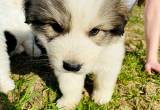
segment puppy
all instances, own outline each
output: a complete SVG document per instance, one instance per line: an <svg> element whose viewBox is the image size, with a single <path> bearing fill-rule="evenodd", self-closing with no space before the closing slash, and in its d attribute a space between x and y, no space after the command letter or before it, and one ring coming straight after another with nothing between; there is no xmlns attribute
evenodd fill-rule
<svg viewBox="0 0 160 110"><path fill-rule="evenodd" d="M10 75L10 63L8 54L12 55L21 53L21 52L25 51L28 55L33 56L37 56L41 55L41 51L38 47L38 46L34 44L34 36L30 29L30 27L26 24L24 23L25 19L25 17L23 11L23 0L0 0L0 42L0 84L0 92L6 93L11 90L14 89L14 82L11 80ZM33 50L34 47L34 52Z"/></svg>
<svg viewBox="0 0 160 110"><path fill-rule="evenodd" d="M26 23L30 24L34 33L36 34L43 45L46 48L50 63L58 79L60 89L63 95L57 102L57 106L62 109L69 110L74 108L78 104L82 97L82 92L84 85L84 81L87 73L94 73L96 77L94 84L94 88L92 98L96 104L104 104L110 101L121 66L124 56L125 51L124 48L124 28L130 11L134 4L135 4L136 0L25 0L25 7Z"/></svg>

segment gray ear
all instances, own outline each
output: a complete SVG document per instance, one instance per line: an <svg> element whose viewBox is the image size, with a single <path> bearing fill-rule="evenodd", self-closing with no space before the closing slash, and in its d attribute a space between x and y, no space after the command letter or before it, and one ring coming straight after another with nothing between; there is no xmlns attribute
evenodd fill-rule
<svg viewBox="0 0 160 110"><path fill-rule="evenodd" d="M124 4L126 4L129 10L131 10L135 4L136 4L137 0L123 0Z"/></svg>

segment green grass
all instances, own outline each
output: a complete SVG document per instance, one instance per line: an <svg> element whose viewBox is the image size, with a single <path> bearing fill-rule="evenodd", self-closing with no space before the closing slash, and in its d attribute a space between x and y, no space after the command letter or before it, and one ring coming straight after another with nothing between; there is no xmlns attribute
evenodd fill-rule
<svg viewBox="0 0 160 110"><path fill-rule="evenodd" d="M85 93L84 97L81 101L79 105L77 106L76 110L160 110L160 75L158 74L153 75L149 76L144 72L145 56L144 30L143 13L143 8L135 7L129 22L126 28L126 57L125 57L121 72L117 81L117 83L112 99L108 104L100 106L97 105L92 101L87 93ZM3 105L3 109L8 110L57 110L55 101L61 96L61 94L58 88L58 84L56 79L53 75L52 70L48 69L48 64L46 58L42 58L39 62L39 59L34 59L26 57L20 56L16 56L18 57L12 59L12 69L13 73L12 76L16 84L16 89L8 94L9 95L0 94L0 110L1 108L1 102ZM86 79L87 85L86 84L87 89L91 90L92 85L91 76Z"/></svg>

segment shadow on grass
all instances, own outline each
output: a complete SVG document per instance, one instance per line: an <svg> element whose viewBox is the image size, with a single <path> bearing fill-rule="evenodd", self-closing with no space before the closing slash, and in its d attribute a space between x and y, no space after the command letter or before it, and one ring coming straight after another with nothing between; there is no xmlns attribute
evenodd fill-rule
<svg viewBox="0 0 160 110"><path fill-rule="evenodd" d="M7 96L1 93L0 94L0 110L16 110L16 109L13 104L9 103L11 102L9 101Z"/></svg>
<svg viewBox="0 0 160 110"><path fill-rule="evenodd" d="M24 54L20 55L17 55L10 58L11 60L11 69L12 73L20 75L24 75L28 74L32 72L38 75L39 75L40 78L46 83L47 87L51 88L53 91L57 91L59 92L57 79L56 78L52 69L50 68L47 56L45 56L45 55L38 58L30 57Z"/></svg>

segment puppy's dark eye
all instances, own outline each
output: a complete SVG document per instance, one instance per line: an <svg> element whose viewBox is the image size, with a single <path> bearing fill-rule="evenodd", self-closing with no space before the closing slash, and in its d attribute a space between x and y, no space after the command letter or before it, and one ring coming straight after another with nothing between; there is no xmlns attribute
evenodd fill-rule
<svg viewBox="0 0 160 110"><path fill-rule="evenodd" d="M89 36L96 36L100 31L101 30L97 28L93 28L89 33Z"/></svg>
<svg viewBox="0 0 160 110"><path fill-rule="evenodd" d="M51 25L55 32L60 33L62 33L64 30L62 26L57 23L54 23Z"/></svg>
<svg viewBox="0 0 160 110"><path fill-rule="evenodd" d="M46 24L46 23L36 20L30 22L34 25L41 26L47 25Z"/></svg>

